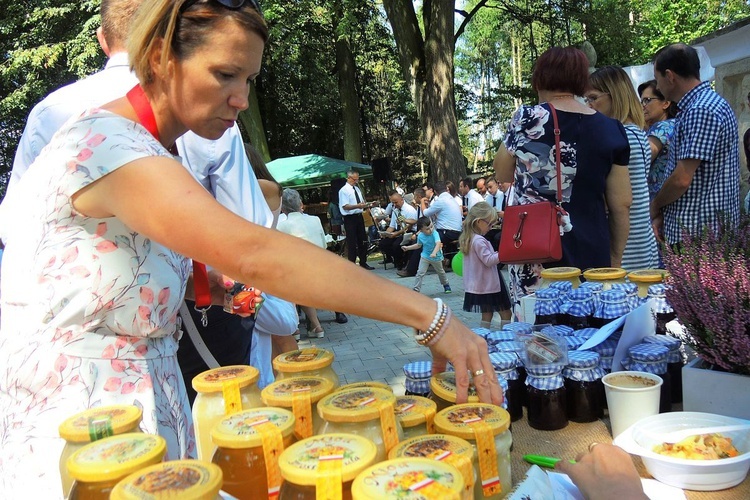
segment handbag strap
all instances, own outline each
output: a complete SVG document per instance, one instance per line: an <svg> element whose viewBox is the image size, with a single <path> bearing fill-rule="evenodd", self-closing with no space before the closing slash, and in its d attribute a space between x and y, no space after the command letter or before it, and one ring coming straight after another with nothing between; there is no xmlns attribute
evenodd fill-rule
<svg viewBox="0 0 750 500"><path fill-rule="evenodd" d="M555 156L557 184L556 196L557 206L561 205L562 201L562 196L561 163L560 131L556 109L552 104L548 102L549 107L553 118L554 133L555 141Z"/></svg>

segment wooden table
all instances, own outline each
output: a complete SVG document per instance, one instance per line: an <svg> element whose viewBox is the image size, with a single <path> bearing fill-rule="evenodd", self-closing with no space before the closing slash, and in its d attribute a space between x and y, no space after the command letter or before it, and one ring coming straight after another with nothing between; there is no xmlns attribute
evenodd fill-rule
<svg viewBox="0 0 750 500"><path fill-rule="evenodd" d="M568 459L574 459L578 454L587 450L590 443L594 442L603 443L611 443L612 439L609 428L609 422L607 418L592 423L582 424L571 423L564 429L557 431L542 431L530 428L525 417L512 423L512 433L514 446L511 454L513 485L522 481L530 465L522 460L524 454L535 454ZM686 497L690 500L745 500L750 499L750 475L739 485L730 489L714 492L702 492L685 490ZM634 461L642 478L651 478L638 457L634 457Z"/></svg>

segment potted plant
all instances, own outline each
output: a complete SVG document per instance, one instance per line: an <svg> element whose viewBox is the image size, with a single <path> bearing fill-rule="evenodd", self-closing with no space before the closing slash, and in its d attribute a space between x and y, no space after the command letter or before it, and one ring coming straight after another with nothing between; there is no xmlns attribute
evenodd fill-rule
<svg viewBox="0 0 750 500"><path fill-rule="evenodd" d="M686 411L703 411L750 419L750 216L743 215L738 224L731 224L722 219L714 230L706 228L699 234L692 236L685 234L679 251L666 251L664 257L665 265L670 275L667 281L666 297L683 327L683 341L696 352L697 358L683 368L683 406Z"/></svg>

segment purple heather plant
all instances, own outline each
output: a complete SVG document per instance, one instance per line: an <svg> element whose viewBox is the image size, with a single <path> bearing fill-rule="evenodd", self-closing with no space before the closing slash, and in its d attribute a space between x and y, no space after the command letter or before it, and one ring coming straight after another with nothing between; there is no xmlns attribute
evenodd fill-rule
<svg viewBox="0 0 750 500"><path fill-rule="evenodd" d="M750 216L743 215L737 225L721 221L716 231L707 229L696 235L684 234L679 252L667 250L664 256L665 266L670 274L667 283L666 297L688 334L682 339L694 349L699 357L718 368L733 373L750 375Z"/></svg>

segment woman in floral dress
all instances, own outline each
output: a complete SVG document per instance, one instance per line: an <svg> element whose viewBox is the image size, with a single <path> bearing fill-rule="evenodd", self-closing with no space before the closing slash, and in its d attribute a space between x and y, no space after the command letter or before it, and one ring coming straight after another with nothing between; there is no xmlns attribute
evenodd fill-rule
<svg viewBox="0 0 750 500"><path fill-rule="evenodd" d="M667 172L667 162L669 150L672 142L676 121L677 106L673 102L666 100L662 93L657 88L656 80L650 80L638 86L638 91L644 114L646 128L651 154L651 162L647 178L650 199L654 198L671 172Z"/></svg>
<svg viewBox="0 0 750 500"><path fill-rule="evenodd" d="M294 302L396 322L426 331L433 320L437 306L431 299L381 279L329 253L291 237L250 223L220 206L170 153L176 139L189 129L208 139L219 139L248 105L249 82L258 75L268 29L254 1L202 0L155 0L144 3L134 20L128 46L130 62L141 83L131 96L88 111L63 126L18 184L12 199L3 204L15 219L5 235L6 249L2 265L2 322L0 330L0 498L61 498L58 460L64 443L56 431L63 420L89 407L107 404L134 404L144 408L143 430L161 435L168 441L168 459L193 456L195 445L190 410L175 354L180 333L176 312L189 287L190 256L227 275ZM468 387L469 372L484 371L474 378L481 400L500 404L503 397L483 341L458 321L452 320L432 348L435 370L443 370L450 359L464 388ZM382 298L374 308L370 299L373 293Z"/></svg>

